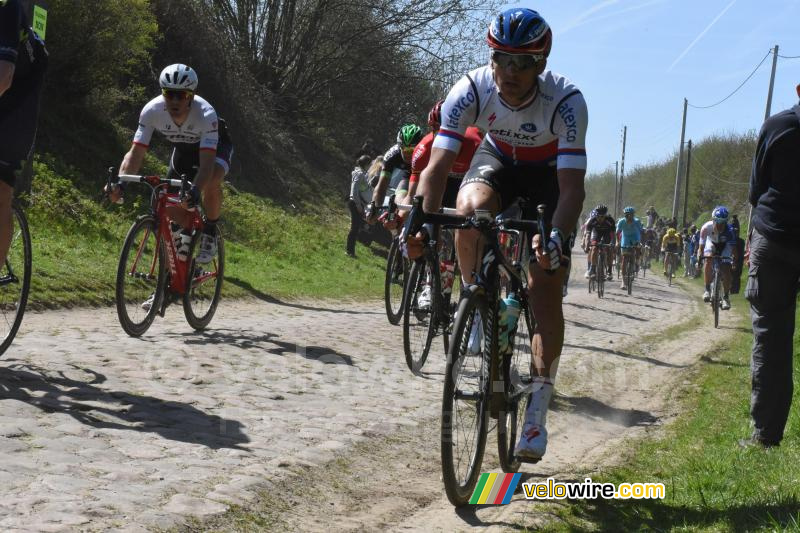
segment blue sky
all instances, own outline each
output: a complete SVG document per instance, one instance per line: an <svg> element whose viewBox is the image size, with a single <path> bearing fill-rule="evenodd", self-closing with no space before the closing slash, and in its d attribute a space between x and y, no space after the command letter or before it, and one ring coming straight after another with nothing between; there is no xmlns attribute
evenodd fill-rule
<svg viewBox="0 0 800 533"><path fill-rule="evenodd" d="M613 166L620 156L622 126L628 125L626 172L637 165L664 159L672 154L679 145L683 97L698 106L714 104L732 92L749 74L775 44L779 45L779 55L800 56L800 2L793 0L618 0L584 1L528 0L512 5L534 8L542 14L554 31L554 42L548 68L568 77L580 87L587 100L590 118L587 146L590 172L598 172ZM744 132L760 128L764 118L772 58L770 54L758 71L738 93L714 109L688 109L686 137L696 142L713 133ZM797 104L795 87L800 81L800 59L778 59L772 105L773 113Z"/></svg>

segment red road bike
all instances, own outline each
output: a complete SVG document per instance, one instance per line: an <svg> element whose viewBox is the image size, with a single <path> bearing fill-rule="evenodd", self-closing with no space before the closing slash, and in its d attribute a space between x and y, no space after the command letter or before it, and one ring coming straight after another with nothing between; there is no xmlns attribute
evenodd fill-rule
<svg viewBox="0 0 800 533"><path fill-rule="evenodd" d="M192 186L185 176L178 180L154 176L124 175L115 176L112 168L109 172L109 183L143 183L151 189L150 212L138 217L127 233L119 260L116 279L116 305L121 326L130 336L139 336L146 332L157 314L163 317L167 306L181 299L187 321L195 330L203 330L210 322L220 301L224 269L224 247L222 237L217 229L217 254L210 262L201 264L196 261L204 222L198 208L187 210L181 207L181 195ZM170 222L177 219L191 235L188 257L180 259Z"/></svg>

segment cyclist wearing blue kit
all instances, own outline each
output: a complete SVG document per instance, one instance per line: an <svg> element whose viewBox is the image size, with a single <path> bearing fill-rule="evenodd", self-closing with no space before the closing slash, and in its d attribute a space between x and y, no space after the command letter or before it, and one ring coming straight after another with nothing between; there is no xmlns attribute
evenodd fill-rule
<svg viewBox="0 0 800 533"><path fill-rule="evenodd" d="M638 254L638 247L641 242L643 227L640 220L635 215L635 209L630 206L624 208L624 217L617 222L616 230L618 241L623 251L621 266L622 272L626 272L626 266L632 255L629 250L626 254L626 249L634 248L633 252ZM622 277L621 289L626 291L625 276Z"/></svg>
<svg viewBox="0 0 800 533"><path fill-rule="evenodd" d="M711 282L713 274L713 256L717 255L721 257L720 269L724 294L719 309L726 310L730 309L729 295L732 277L731 273L735 263L737 237L732 225L728 224L728 209L724 206L717 206L712 213L712 220L705 223L701 228L697 255L705 258L704 273L705 290L703 296L704 302L709 302L711 298Z"/></svg>

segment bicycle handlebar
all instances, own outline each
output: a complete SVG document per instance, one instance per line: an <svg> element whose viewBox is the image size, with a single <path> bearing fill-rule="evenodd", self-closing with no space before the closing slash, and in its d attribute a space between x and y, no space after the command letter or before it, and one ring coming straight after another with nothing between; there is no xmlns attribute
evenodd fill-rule
<svg viewBox="0 0 800 533"><path fill-rule="evenodd" d="M174 187L182 187L185 181L181 179L174 179L162 178L158 176L131 175L127 174L121 174L117 176L119 182L128 183L137 183L146 182L149 184L167 184Z"/></svg>

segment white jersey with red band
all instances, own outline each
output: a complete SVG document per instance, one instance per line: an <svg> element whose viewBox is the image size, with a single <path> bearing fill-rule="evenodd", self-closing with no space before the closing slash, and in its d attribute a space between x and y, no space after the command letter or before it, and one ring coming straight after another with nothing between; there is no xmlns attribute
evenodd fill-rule
<svg viewBox="0 0 800 533"><path fill-rule="evenodd" d="M138 128L135 134L133 142L148 148L154 131L160 132L168 142L175 144L199 144L199 149L216 151L218 143L218 119L216 111L208 102L195 94L191 103L188 117L181 126L176 125L166 108L166 103L163 96L158 96L146 104L141 113Z"/></svg>
<svg viewBox="0 0 800 533"><path fill-rule="evenodd" d="M586 157L585 142L588 119L587 107L582 94L569 80L550 71L545 71L538 79L538 89L530 100L517 107L512 107L502 100L494 80L491 67L485 66L472 71L456 83L449 93L442 107L442 124L433 146L455 152L459 151L467 127L474 125L486 131L488 141L501 158L512 164L552 166L559 168L587 169Z"/></svg>

